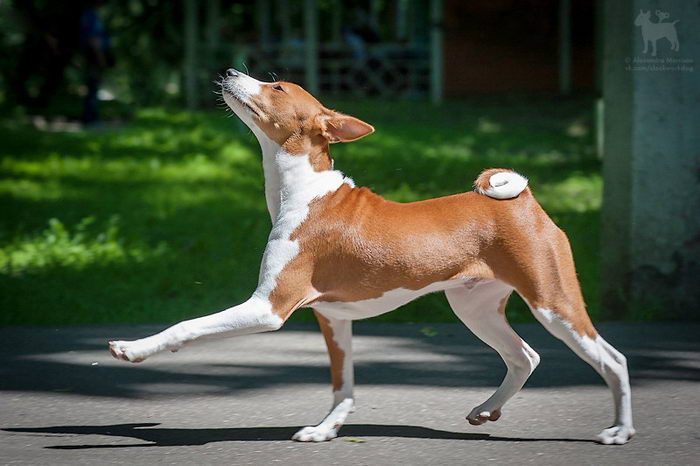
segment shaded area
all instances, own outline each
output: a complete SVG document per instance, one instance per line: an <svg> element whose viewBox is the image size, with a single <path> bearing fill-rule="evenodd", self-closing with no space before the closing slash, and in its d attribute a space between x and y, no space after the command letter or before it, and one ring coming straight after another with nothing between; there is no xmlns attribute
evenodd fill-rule
<svg viewBox="0 0 700 466"><path fill-rule="evenodd" d="M537 325L518 325L516 329L543 357L528 386L510 403L506 419L477 431L465 425L464 416L472 404L480 402L494 390L505 370L498 356L459 325L373 324L357 323L354 342L360 408L341 431L339 440L321 445L299 445L288 440L303 425L316 422L326 411L330 388L323 338L312 325L293 324L278 332L234 338L184 349L135 366L111 360L104 341L109 337L139 337L157 330L159 326L93 326L46 328L0 328L0 403L3 418L0 429L3 459L45 464L159 463L168 456L184 463L259 464L284 461L288 464L334 463L346 459L357 464L459 464L465 461L522 464L532 458L543 464L560 464L563 458L580 465L604 457L609 464L669 464L692 464L697 455L696 383L700 380L698 326L661 323L599 325L600 332L630 359L638 437L625 447L603 447L590 441L612 418L609 392L594 371Z"/></svg>
<svg viewBox="0 0 700 466"><path fill-rule="evenodd" d="M49 449L74 450L108 448L123 448L165 446L181 446L202 445L214 442L235 441L289 441L294 433L304 426L193 429L155 428L160 423L130 423L130 424L83 426L56 426L21 428L3 428L5 432L68 435L98 435L131 438L151 443L125 444L97 444L48 446ZM516 438L492 436L488 434L481 434L447 431L419 426L402 425L346 424L340 432L338 438L349 437L382 437L428 439L464 440L511 442L573 442L596 443L592 440L586 439L554 438Z"/></svg>
<svg viewBox="0 0 700 466"><path fill-rule="evenodd" d="M270 387L329 383L325 347L315 325L289 324L279 332L231 339L200 346L202 363L196 359L178 363L178 357L195 349L184 348L180 353L139 364L93 365L91 361L108 359L106 341L114 337L138 338L160 330L162 326L119 327L0 328L0 391L48 392L133 399L177 395L195 392L224 396ZM505 369L500 357L459 324L433 324L426 333L426 327L419 324L370 324L356 323L355 328L356 382L363 385L432 386L447 387L495 387L501 382ZM604 337L627 356L632 384L639 385L661 380L700 381L700 358L699 325L662 323L648 324L625 324L610 323L598 326ZM515 328L542 357L542 362L526 384L529 388L604 384L599 376L567 348L538 325L522 324Z"/></svg>

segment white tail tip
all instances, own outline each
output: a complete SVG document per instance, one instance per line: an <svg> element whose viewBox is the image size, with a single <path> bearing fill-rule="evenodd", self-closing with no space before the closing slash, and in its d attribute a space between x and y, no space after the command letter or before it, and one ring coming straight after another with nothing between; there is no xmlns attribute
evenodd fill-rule
<svg viewBox="0 0 700 466"><path fill-rule="evenodd" d="M480 193L496 199L510 199L518 196L528 186L528 180L520 174L509 171L498 172L490 176L487 187L477 186L476 191Z"/></svg>

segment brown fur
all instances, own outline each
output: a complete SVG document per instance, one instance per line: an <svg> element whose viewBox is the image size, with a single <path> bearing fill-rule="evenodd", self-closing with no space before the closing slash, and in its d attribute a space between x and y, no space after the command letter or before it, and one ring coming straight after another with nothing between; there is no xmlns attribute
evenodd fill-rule
<svg viewBox="0 0 700 466"><path fill-rule="evenodd" d="M331 378L333 391L340 391L343 385L343 373L345 352L340 348L334 338L334 333L329 321L325 316L317 312L314 312L325 340L328 350L330 361Z"/></svg>
<svg viewBox="0 0 700 466"><path fill-rule="evenodd" d="M344 184L340 189L312 202L307 218L292 235L291 239L300 242L300 253L283 270L277 278L277 285L270 297L274 311L284 319L299 307L322 301L350 302L380 297L387 291L398 288L417 290L435 282L467 277L495 278L512 286L532 307L550 309L571 324L576 332L593 338L597 334L585 309L567 236L549 219L528 188L514 199L498 200L473 192L405 204L388 201L366 188L353 188ZM374 131L371 126L354 118L327 109L300 87L290 83L266 84L251 105L256 112L258 126L290 154L308 155L314 169L319 171L331 168L330 142L355 140ZM475 180L475 187L484 190L489 189L489 177L504 169L488 169ZM273 85L281 85L285 91L275 90Z"/></svg>

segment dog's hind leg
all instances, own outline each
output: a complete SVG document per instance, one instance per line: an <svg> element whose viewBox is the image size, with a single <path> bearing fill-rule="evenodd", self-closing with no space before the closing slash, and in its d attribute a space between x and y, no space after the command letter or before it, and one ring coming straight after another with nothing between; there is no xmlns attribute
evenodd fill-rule
<svg viewBox="0 0 700 466"><path fill-rule="evenodd" d="M677 33L674 28L668 38L671 43L671 50L675 51L679 51L679 43Z"/></svg>
<svg viewBox="0 0 700 466"><path fill-rule="evenodd" d="M347 416L354 408L353 388L354 380L351 340L352 336L352 321L327 317L319 312L314 310L326 343L330 359L331 376L333 392L333 404L331 410L322 422L316 426L308 426L300 430L293 436L294 440L309 442L317 442L329 440L336 437Z"/></svg>
<svg viewBox="0 0 700 466"><path fill-rule="evenodd" d="M505 313L505 305L513 289L499 280L484 280L469 289L470 283L465 286L446 290L445 294L454 312L475 335L499 353L507 367L507 373L502 383L492 396L472 410L467 417L470 424L477 425L496 420L501 416L501 409L506 402L520 390L539 362L539 355L524 341L516 334L507 321Z"/></svg>
<svg viewBox="0 0 700 466"><path fill-rule="evenodd" d="M586 321L588 317L584 308L576 308L564 306L531 305L532 312L548 331L561 340L580 357L594 368L602 377L612 392L615 410L615 418L613 426L602 431L595 439L601 443L606 444L625 444L635 433L632 421L631 394L626 360L624 356L598 334L590 323L584 331L577 323L582 320L581 314L585 314Z"/></svg>
<svg viewBox="0 0 700 466"><path fill-rule="evenodd" d="M576 274L572 255L568 240L563 232L559 231L547 244L551 245L551 251L541 259L552 266L543 268L544 273L536 279L531 279L531 283L518 290L528 303L535 317L544 325L547 330L566 344L580 357L594 368L602 377L612 392L615 412L614 425L602 431L596 438L602 444L625 444L635 433L632 420L631 393L626 360L624 356L603 339L596 331L585 308Z"/></svg>

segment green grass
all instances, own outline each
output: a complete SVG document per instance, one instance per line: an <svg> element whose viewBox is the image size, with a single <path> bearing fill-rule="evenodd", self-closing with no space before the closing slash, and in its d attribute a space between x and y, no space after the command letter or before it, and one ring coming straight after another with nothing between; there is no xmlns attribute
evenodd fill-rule
<svg viewBox="0 0 700 466"><path fill-rule="evenodd" d="M130 123L121 129L71 133L37 131L8 118L0 123L0 324L62 324L124 322L171 322L216 311L246 299L255 287L259 262L271 224L264 203L259 150L251 134L235 119L226 118L223 111L195 113L160 109L139 110ZM484 168L496 166L516 169L529 177L535 195L558 224L570 234L580 277L591 313L597 316L599 216L602 184L599 163L593 151L589 100L473 99L435 108L420 102L334 102L334 107L362 118L375 125L377 133L356 143L334 146L335 166L389 199L411 201L469 190L476 175ZM375 320L404 321L454 321L443 295L431 295ZM508 308L513 321L532 319L522 302L514 298ZM310 311L300 309L292 319L311 319Z"/></svg>

